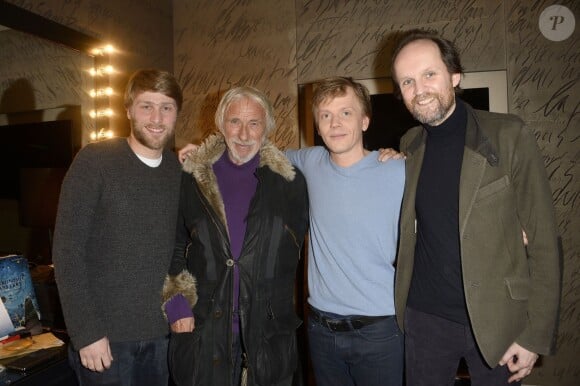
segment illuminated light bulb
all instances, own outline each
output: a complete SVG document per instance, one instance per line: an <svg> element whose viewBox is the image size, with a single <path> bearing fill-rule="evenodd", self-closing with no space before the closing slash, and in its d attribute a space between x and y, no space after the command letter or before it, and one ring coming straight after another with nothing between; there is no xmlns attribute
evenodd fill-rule
<svg viewBox="0 0 580 386"><path fill-rule="evenodd" d="M105 88L96 90L94 89L90 90L89 95L94 98L99 97L109 96L113 95L113 90L111 87L107 87Z"/></svg>
<svg viewBox="0 0 580 386"><path fill-rule="evenodd" d="M114 134L113 130L106 128L101 128L98 130L94 130L96 131L91 132L90 137L92 141L102 141L100 140L108 139L114 137Z"/></svg>
<svg viewBox="0 0 580 386"><path fill-rule="evenodd" d="M111 65L106 65L108 66L103 66L97 69L98 68L91 68L89 71L90 75L94 77L97 76L102 76L106 74L113 74L115 70L113 66Z"/></svg>
<svg viewBox="0 0 580 386"><path fill-rule="evenodd" d="M110 54L114 53L115 49L114 48L111 44L108 44L102 47L96 47L94 48L90 51L93 55L98 56L102 56L105 54Z"/></svg>
<svg viewBox="0 0 580 386"><path fill-rule="evenodd" d="M109 108L105 108L107 109L97 110L91 110L89 113L89 114L91 118L104 117L110 117L114 115L114 113L113 109Z"/></svg>

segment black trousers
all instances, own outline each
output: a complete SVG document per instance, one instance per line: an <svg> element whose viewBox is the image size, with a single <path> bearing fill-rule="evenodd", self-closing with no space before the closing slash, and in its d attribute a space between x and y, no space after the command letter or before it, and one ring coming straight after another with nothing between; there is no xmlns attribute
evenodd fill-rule
<svg viewBox="0 0 580 386"><path fill-rule="evenodd" d="M405 312L405 350L407 386L453 386L460 359L463 357L468 367L472 386L513 386L520 385L520 382L507 383L511 374L506 366L497 366L490 368L485 362L479 351L470 327L433 315L407 308Z"/></svg>

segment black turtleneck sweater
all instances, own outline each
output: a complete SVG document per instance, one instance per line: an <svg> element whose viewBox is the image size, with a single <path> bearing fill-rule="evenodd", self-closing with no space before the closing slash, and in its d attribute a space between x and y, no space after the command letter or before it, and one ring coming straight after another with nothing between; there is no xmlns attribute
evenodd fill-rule
<svg viewBox="0 0 580 386"><path fill-rule="evenodd" d="M441 317L458 323L469 324L462 281L459 233L459 186L462 160L464 151L467 116L466 108L462 101L456 98L456 108L450 117L438 126L424 125L427 135L425 154L418 183L415 204L417 216L417 240L413 275L408 300L408 306L414 309Z"/></svg>

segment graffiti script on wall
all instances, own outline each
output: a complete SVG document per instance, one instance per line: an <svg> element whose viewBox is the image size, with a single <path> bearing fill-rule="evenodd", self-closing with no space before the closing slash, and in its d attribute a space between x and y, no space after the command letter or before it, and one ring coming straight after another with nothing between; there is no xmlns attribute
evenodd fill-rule
<svg viewBox="0 0 580 386"><path fill-rule="evenodd" d="M580 226L580 185L578 168L580 133L580 91L578 85L580 69L580 47L577 30L571 37L561 41L546 38L538 25L539 14L552 3L545 1L533 5L525 1L515 1L511 7L509 17L510 54L508 67L512 72L511 91L511 110L523 118L533 131L543 155L551 186L562 241L564 266L560 325L557 345L560 359L544 358L544 365L536 369L533 376L550 380L548 384L569 385L580 377L580 369L575 359L580 348L580 337L577 332L580 320L580 271L578 230ZM554 18L550 28L558 29L564 24L563 16ZM580 10L578 3L571 2L570 6L577 15ZM559 35L556 31L547 34Z"/></svg>
<svg viewBox="0 0 580 386"><path fill-rule="evenodd" d="M271 138L281 148L297 145L297 122L296 105L297 95L294 59L295 47L294 20L286 16L293 14L293 3L281 1L267 2L231 1L202 1L179 5L179 11L175 15L175 25L179 26L175 34L175 61L176 73L184 89L186 101L177 134L180 143L198 140L215 130L213 117L220 98L224 92L235 86L253 86L266 93L274 106L277 125L276 130Z"/></svg>
<svg viewBox="0 0 580 386"><path fill-rule="evenodd" d="M356 2L316 1L302 2L302 8L298 10L297 43L298 83L305 83L331 75L345 75L360 79L383 77L390 75L390 52L397 32L416 26L436 29L450 39L456 42L465 59L464 65L472 71L499 69L505 65L503 42L503 7L501 1L427 1L421 0L399 1L389 1L361 0Z"/></svg>

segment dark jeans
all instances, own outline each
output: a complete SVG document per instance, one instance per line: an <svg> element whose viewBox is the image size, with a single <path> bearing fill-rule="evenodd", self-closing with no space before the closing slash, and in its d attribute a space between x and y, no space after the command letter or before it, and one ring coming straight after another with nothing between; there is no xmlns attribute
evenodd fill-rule
<svg viewBox="0 0 580 386"><path fill-rule="evenodd" d="M111 349L113 360L110 368L101 373L92 371L82 366L78 352L69 347L69 363L77 375L79 386L107 385L124 386L168 386L169 377L167 359L168 338L152 340L129 342L111 343Z"/></svg>
<svg viewBox="0 0 580 386"><path fill-rule="evenodd" d="M513 386L520 385L520 382L507 383L510 374L507 366L497 366L490 368L485 362L479 351L470 327L433 315L407 308L405 314L405 342L406 372L407 386L437 386L453 385L460 359L464 358L469 370L472 386Z"/></svg>
<svg viewBox="0 0 580 386"><path fill-rule="evenodd" d="M357 329L352 329L348 331L333 331L315 321L313 317L309 317L308 324L308 333L310 353L317 386L339 386L343 385L374 386L401 386L403 378L403 338L393 315ZM347 317L325 312L317 311L322 315L330 318L343 320Z"/></svg>

